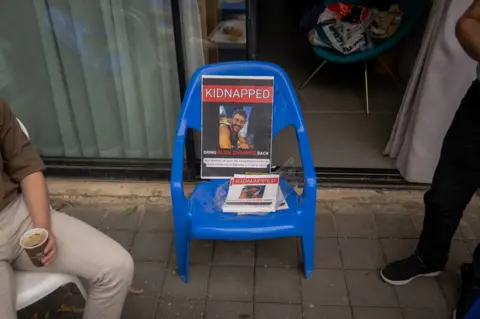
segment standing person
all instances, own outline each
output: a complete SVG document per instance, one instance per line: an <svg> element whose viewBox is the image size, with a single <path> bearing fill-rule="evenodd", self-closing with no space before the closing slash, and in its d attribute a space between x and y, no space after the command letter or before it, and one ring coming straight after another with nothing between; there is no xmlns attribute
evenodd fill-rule
<svg viewBox="0 0 480 319"><path fill-rule="evenodd" d="M123 306L133 275L133 262L129 253L116 242L99 231L77 219L50 209L45 179L43 174L44 166L40 158L31 146L28 139L22 131L14 115L6 103L0 99L0 305L1 319L16 319L16 296L13 270L52 272L66 273L85 278L90 284L89 291L83 316L84 319L120 319ZM44 267L36 268L20 246L20 237L30 228L42 228L50 232L42 261Z"/></svg>
<svg viewBox="0 0 480 319"><path fill-rule="evenodd" d="M464 210L480 185L480 64L477 69L478 77L473 83L465 96L445 137L442 148L440 159L436 169L431 188L425 195L425 210L424 225L417 249L411 257L391 263L381 270L381 276L384 281L393 285L404 285L416 278L424 276L430 277L439 275L446 265L452 238L458 226ZM471 58L480 63L480 6L480 0L475 0L459 20L456 27L456 35L460 43L466 52ZM462 265L462 290L458 304L455 318L460 319L465 318L470 308L480 295L480 246L477 246L473 256L473 264Z"/></svg>

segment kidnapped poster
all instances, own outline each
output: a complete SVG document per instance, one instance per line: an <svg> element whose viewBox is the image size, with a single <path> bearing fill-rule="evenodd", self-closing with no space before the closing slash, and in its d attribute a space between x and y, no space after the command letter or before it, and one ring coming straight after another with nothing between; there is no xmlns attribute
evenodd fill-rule
<svg viewBox="0 0 480 319"><path fill-rule="evenodd" d="M274 90L273 86L274 81L273 77L224 76L202 76L202 159L201 176L205 179L231 178L236 174L269 174L271 167L272 121Z"/></svg>

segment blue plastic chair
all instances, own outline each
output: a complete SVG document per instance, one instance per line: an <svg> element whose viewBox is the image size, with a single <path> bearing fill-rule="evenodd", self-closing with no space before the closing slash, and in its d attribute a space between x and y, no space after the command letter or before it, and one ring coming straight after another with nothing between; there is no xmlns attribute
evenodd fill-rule
<svg viewBox="0 0 480 319"><path fill-rule="evenodd" d="M480 318L480 299L477 299L473 306L469 311L465 318L466 319L476 319Z"/></svg>
<svg viewBox="0 0 480 319"><path fill-rule="evenodd" d="M305 87L308 83L323 67L327 62L347 64L346 63L364 62L365 78L365 84L366 110L367 116L370 112L368 90L368 67L367 62L377 57L384 52L390 49L408 34L418 22L427 6L429 0L398 0L394 1L399 5L400 10L404 11L401 23L398 29L391 37L380 43L375 45L372 49L357 52L347 55L341 53L335 50L318 46L311 46L313 52L324 60L319 66L298 89ZM366 0L326 0L321 4L325 6L335 3L340 2L359 5L366 3ZM382 59L378 59L385 68L393 79L395 83L403 88L402 82L398 80L393 71L389 69Z"/></svg>
<svg viewBox="0 0 480 319"><path fill-rule="evenodd" d="M296 236L301 237L302 241L305 277L309 277L313 270L316 199L316 177L305 125L301 110L293 87L285 71L273 64L260 62L248 62L242 61L209 65L198 70L192 77L183 102L175 139L171 181L171 192L173 207L176 255L178 275L184 282L188 282L188 270L190 239L237 240L252 240ZM261 216L239 216L222 212L216 198L219 192L224 199L228 180L219 180L205 181L198 184L189 198L184 195L183 184L184 147L188 127L201 132L201 83L202 75L257 76L273 76L275 93L273 109L273 136L286 127L293 126L296 132L304 173L304 187L302 195L298 195L285 180L281 180L280 185L290 209Z"/></svg>

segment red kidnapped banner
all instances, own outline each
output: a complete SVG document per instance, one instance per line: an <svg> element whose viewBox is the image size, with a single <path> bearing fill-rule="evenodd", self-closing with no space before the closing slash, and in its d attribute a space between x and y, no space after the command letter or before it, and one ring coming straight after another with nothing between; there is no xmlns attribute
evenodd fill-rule
<svg viewBox="0 0 480 319"><path fill-rule="evenodd" d="M236 103L273 103L273 86L239 86L217 85L203 85L202 90L202 102L211 102Z"/></svg>
<svg viewBox="0 0 480 319"><path fill-rule="evenodd" d="M243 184L251 185L266 184L278 184L279 182L279 178L238 178L236 177L232 179L230 184L232 185Z"/></svg>

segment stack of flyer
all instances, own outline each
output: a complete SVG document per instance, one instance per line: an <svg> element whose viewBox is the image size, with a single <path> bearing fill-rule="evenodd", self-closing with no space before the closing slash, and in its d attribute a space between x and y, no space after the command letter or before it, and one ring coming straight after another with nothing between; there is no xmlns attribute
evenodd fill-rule
<svg viewBox="0 0 480 319"><path fill-rule="evenodd" d="M222 208L224 212L228 213L247 214L263 214L288 209L288 207L279 185L280 175L240 175L236 174L232 180L231 178L228 194Z"/></svg>

